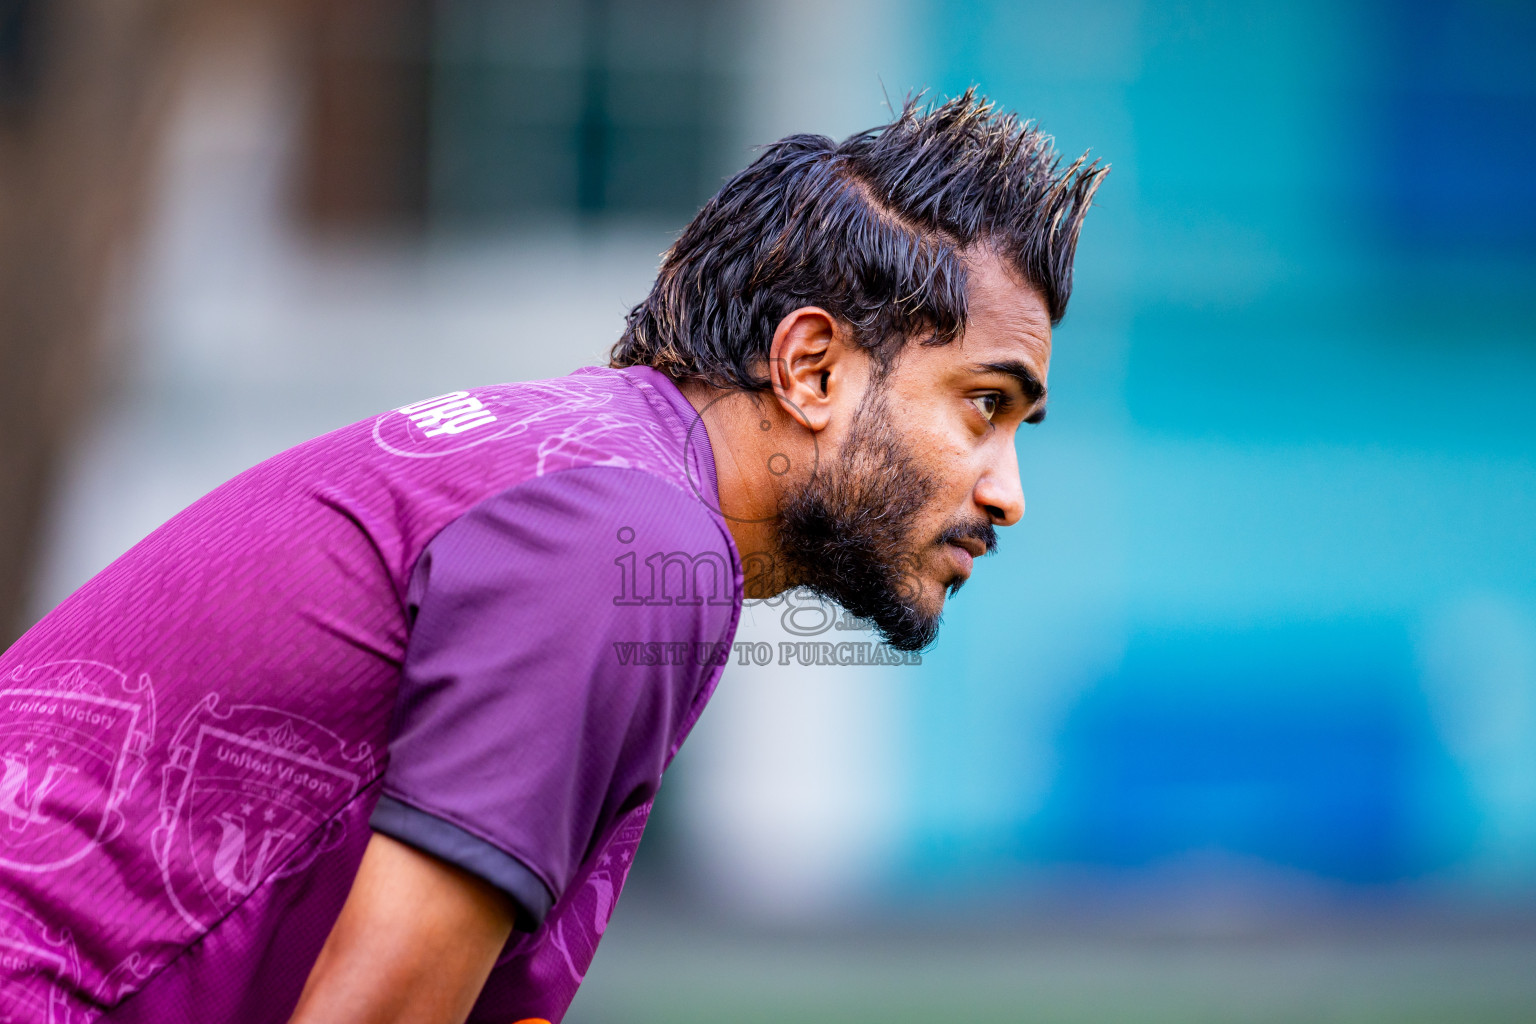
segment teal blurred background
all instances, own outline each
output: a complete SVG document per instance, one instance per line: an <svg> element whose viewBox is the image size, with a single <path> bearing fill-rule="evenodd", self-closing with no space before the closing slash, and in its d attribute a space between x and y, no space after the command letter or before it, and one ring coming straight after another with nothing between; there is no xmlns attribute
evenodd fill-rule
<svg viewBox="0 0 1536 1024"><path fill-rule="evenodd" d="M1019 445L1031 502L1026 527L956 602L941 642L913 681L911 838L904 866L914 885L971 884L1068 865L1156 873L1195 853L1367 888L1411 883L1530 904L1536 893L1536 151L1536 6L1419 0L1396 3L1181 4L929 4L920 9L934 84L948 94L973 82L1001 103L1040 118L1070 154L1090 146L1115 164L1082 243L1074 305L1059 334L1050 425Z"/></svg>

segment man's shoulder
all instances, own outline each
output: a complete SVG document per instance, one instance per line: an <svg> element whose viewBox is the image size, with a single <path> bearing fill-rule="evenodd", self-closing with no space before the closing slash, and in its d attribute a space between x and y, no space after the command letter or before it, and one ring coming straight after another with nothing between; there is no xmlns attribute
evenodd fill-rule
<svg viewBox="0 0 1536 1024"><path fill-rule="evenodd" d="M355 426L370 435L372 445L385 460L403 460L418 467L510 460L522 464L521 476L534 477L586 465L630 466L679 482L688 475L687 454L693 432L701 429L651 380L631 372L589 366L560 378L462 388L397 407Z"/></svg>
<svg viewBox="0 0 1536 1024"><path fill-rule="evenodd" d="M704 493L682 480L635 466L608 464L584 464L532 477L483 499L457 519L445 534L472 528L491 531L501 537L523 537L525 546L546 551L568 546L583 548L584 558L601 556L603 562L632 553L643 564L683 552L696 556L720 557L727 566L736 561L733 543L722 517Z"/></svg>

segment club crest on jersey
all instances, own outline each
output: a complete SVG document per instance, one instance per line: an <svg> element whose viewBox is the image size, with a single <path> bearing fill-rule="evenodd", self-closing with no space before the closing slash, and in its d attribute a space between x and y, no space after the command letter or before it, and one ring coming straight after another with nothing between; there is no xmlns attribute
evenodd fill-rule
<svg viewBox="0 0 1536 1024"><path fill-rule="evenodd" d="M52 929L43 920L16 903L0 898L0 990L4 995L4 1003L0 1007L0 1021L42 1021L48 1024L83 1024L85 1017L72 1012L68 992L77 985L80 977L80 961L69 929Z"/></svg>
<svg viewBox="0 0 1536 1024"><path fill-rule="evenodd" d="M120 808L142 773L155 728L154 692L147 674L134 680L111 666L84 660L65 660L17 670L0 681L0 866L22 871L47 872L68 866L120 833L125 823Z"/></svg>
<svg viewBox="0 0 1536 1024"><path fill-rule="evenodd" d="M372 749L365 743L350 749L342 738L319 724L274 708L255 705L222 706L217 695L209 695L179 726L170 746L170 763L164 769L160 814L152 845L168 894L182 917L195 928L206 928L269 878L300 872L343 840L345 825L337 813L372 775Z"/></svg>
<svg viewBox="0 0 1536 1024"><path fill-rule="evenodd" d="M505 433L511 419L507 410L498 406L496 389L480 388L474 392L456 391L405 406L378 417L374 425L374 440L386 451L403 457L427 458L450 454L494 439Z"/></svg>
<svg viewBox="0 0 1536 1024"><path fill-rule="evenodd" d="M582 983L611 917L631 867L653 804L648 801L628 813L589 872L554 908L541 931L537 956L546 957L558 956L574 987Z"/></svg>

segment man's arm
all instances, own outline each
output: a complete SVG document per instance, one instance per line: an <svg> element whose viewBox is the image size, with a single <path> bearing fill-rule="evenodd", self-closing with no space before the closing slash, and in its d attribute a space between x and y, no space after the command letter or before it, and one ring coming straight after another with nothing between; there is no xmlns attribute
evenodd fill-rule
<svg viewBox="0 0 1536 1024"><path fill-rule="evenodd" d="M290 1024L460 1024L466 1019L513 927L515 907L504 894L472 875L381 834L373 834L346 903L311 972Z"/></svg>

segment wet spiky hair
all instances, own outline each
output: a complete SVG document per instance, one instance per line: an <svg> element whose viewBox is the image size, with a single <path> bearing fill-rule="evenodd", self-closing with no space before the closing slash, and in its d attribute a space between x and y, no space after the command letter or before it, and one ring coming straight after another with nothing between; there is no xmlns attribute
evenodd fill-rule
<svg viewBox="0 0 1536 1024"><path fill-rule="evenodd" d="M1108 168L1082 156L1063 169L1050 137L1012 114L1003 114L974 90L928 108L909 98L894 121L836 142L820 135L793 135L774 143L708 201L666 254L651 293L627 316L626 331L611 353L611 366L653 365L675 379L694 378L721 387L755 390L768 386L761 372L777 325L788 312L805 305L818 305L852 325L855 338L886 367L907 340L946 344L962 334L966 319L966 252L983 249L997 253L1041 293L1053 324L1063 316L1071 292L1074 255L1081 223Z"/></svg>

